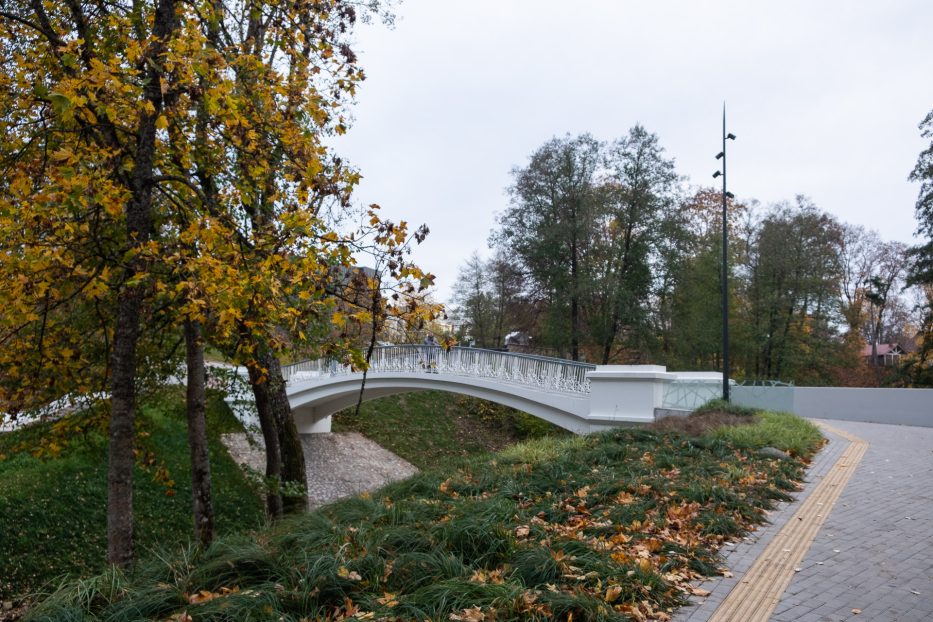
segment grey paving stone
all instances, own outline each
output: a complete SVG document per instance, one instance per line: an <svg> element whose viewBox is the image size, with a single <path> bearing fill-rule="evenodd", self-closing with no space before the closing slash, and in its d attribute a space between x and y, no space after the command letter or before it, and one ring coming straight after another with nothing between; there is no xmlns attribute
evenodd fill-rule
<svg viewBox="0 0 933 622"><path fill-rule="evenodd" d="M838 421L826 423L870 442L861 463L829 515L771 617L773 622L811 622L819 620L869 620L877 622L908 622L933 621L933 429ZM808 474L809 482L793 503L785 504L769 517L772 523L754 534L752 538L723 550L725 562L736 575L736 579L703 584L717 597L725 595L825 474L849 443L830 433L830 443L816 456ZM710 601L679 611L674 622L704 622L716 609ZM859 615L852 614L852 609L862 609Z"/></svg>
<svg viewBox="0 0 933 622"><path fill-rule="evenodd" d="M776 614L772 616L772 621L779 622L796 622L802 619L806 616L810 615L811 609L806 606L798 604L785 610L780 614Z"/></svg>

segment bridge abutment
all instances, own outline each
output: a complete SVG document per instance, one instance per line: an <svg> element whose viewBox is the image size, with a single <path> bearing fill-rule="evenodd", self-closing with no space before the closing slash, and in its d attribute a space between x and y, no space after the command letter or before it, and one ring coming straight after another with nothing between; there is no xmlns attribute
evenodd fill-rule
<svg viewBox="0 0 933 622"><path fill-rule="evenodd" d="M655 419L655 409L663 405L666 386L677 379L677 375L667 371L665 366L647 365L609 365L598 367L593 371L586 373L590 383L590 407L588 419L594 423L652 423Z"/></svg>

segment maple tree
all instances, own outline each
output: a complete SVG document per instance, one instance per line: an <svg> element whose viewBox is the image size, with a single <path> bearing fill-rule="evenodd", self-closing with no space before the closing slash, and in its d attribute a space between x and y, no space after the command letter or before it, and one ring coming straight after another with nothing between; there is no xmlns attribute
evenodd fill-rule
<svg viewBox="0 0 933 622"><path fill-rule="evenodd" d="M109 384L111 404L108 529L109 559L115 563L127 563L132 557L132 501L133 427L136 397L136 366L147 266L160 250L152 237L156 227L153 194L157 176L157 137L168 76L165 59L179 26L174 0L164 0L146 8L116 5L8 3L3 6L0 43L14 70L4 74L2 159L6 177L2 203L4 239L3 278L13 286L5 290L5 343L20 346L7 349L3 360L13 382L25 375L15 364L17 356L32 343L39 354L32 369L69 367L67 361L80 353L84 335L75 331L67 305L87 306L86 300L100 300L116 310L100 324L109 358ZM72 388L58 384L56 393Z"/></svg>
<svg viewBox="0 0 933 622"><path fill-rule="evenodd" d="M5 312L0 329L0 364L5 374L0 400L24 411L65 395L90 396L106 388L110 395L110 441L108 559L119 565L132 561L133 426L140 380L163 378L170 367L163 335L185 333L190 378L203 373L203 343L208 340L248 368L264 428L271 477L304 482L303 456L289 411L277 355L290 348L332 349L351 357L351 343L334 343L332 283L353 260L354 240L336 232L332 215L347 208L359 174L330 153L324 138L347 131L344 106L364 76L347 41L357 13L353 2L120 2L71 1L59 4L19 1L0 5L0 46L12 69L0 76L2 196L0 200L0 275ZM372 211L373 245L391 257L406 227L386 224ZM189 392L193 457L203 430L203 389L193 382ZM398 282L431 279L407 261L394 262ZM209 490L209 471L203 471L196 492ZM283 502L272 496L270 511L277 516Z"/></svg>

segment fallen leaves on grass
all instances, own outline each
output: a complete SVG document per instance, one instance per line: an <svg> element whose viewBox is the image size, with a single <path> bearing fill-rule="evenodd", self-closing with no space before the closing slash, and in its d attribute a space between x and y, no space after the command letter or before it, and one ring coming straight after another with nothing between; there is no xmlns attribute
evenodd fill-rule
<svg viewBox="0 0 933 622"><path fill-rule="evenodd" d="M204 603L220 597L239 592L239 588L237 587L229 588L223 587L216 591L202 590L187 596L187 600L189 604L195 605Z"/></svg>
<svg viewBox="0 0 933 622"><path fill-rule="evenodd" d="M351 581L362 581L362 576L358 572L349 570L345 567L341 566L337 571L338 576L344 579Z"/></svg>
<svg viewBox="0 0 933 622"><path fill-rule="evenodd" d="M483 622L486 620L486 616L483 612L480 607L471 607L473 608L464 609L458 613L451 613L449 619L454 621L469 622Z"/></svg>
<svg viewBox="0 0 933 622"><path fill-rule="evenodd" d="M275 575L274 580L289 587L275 603L305 602L318 608L320 619L407 619L411 611L433 610L432 619L459 622L515 622L522 619L670 621L673 610L691 596L707 597L710 592L695 585L706 575L732 576L716 555L719 548L763 520L763 510L803 472L801 462L770 461L720 442L706 447L677 435L642 431L621 431L549 448L549 460L526 462L526 452L468 464L444 475L427 473L382 495L335 504L308 520L311 535L283 533L268 548L276 553L276 568L299 568L297 585L293 575ZM304 574L309 552L294 545L313 542L314 561L330 573ZM224 596L223 590L198 592L187 598L189 607ZM273 583L264 569L257 584L240 583L241 595ZM294 611L284 609L274 613L286 617Z"/></svg>

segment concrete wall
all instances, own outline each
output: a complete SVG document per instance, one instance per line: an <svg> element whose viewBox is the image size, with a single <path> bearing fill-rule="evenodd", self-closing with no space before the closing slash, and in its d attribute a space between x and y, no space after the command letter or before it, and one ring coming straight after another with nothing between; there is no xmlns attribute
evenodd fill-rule
<svg viewBox="0 0 933 622"><path fill-rule="evenodd" d="M795 387L773 387L751 386L737 386L730 387L730 397L732 402L739 405L783 412L794 412L794 395Z"/></svg>
<svg viewBox="0 0 933 622"><path fill-rule="evenodd" d="M736 404L793 412L803 417L929 427L933 427L933 389L887 389L820 387L747 387L737 386L732 389L733 398Z"/></svg>

